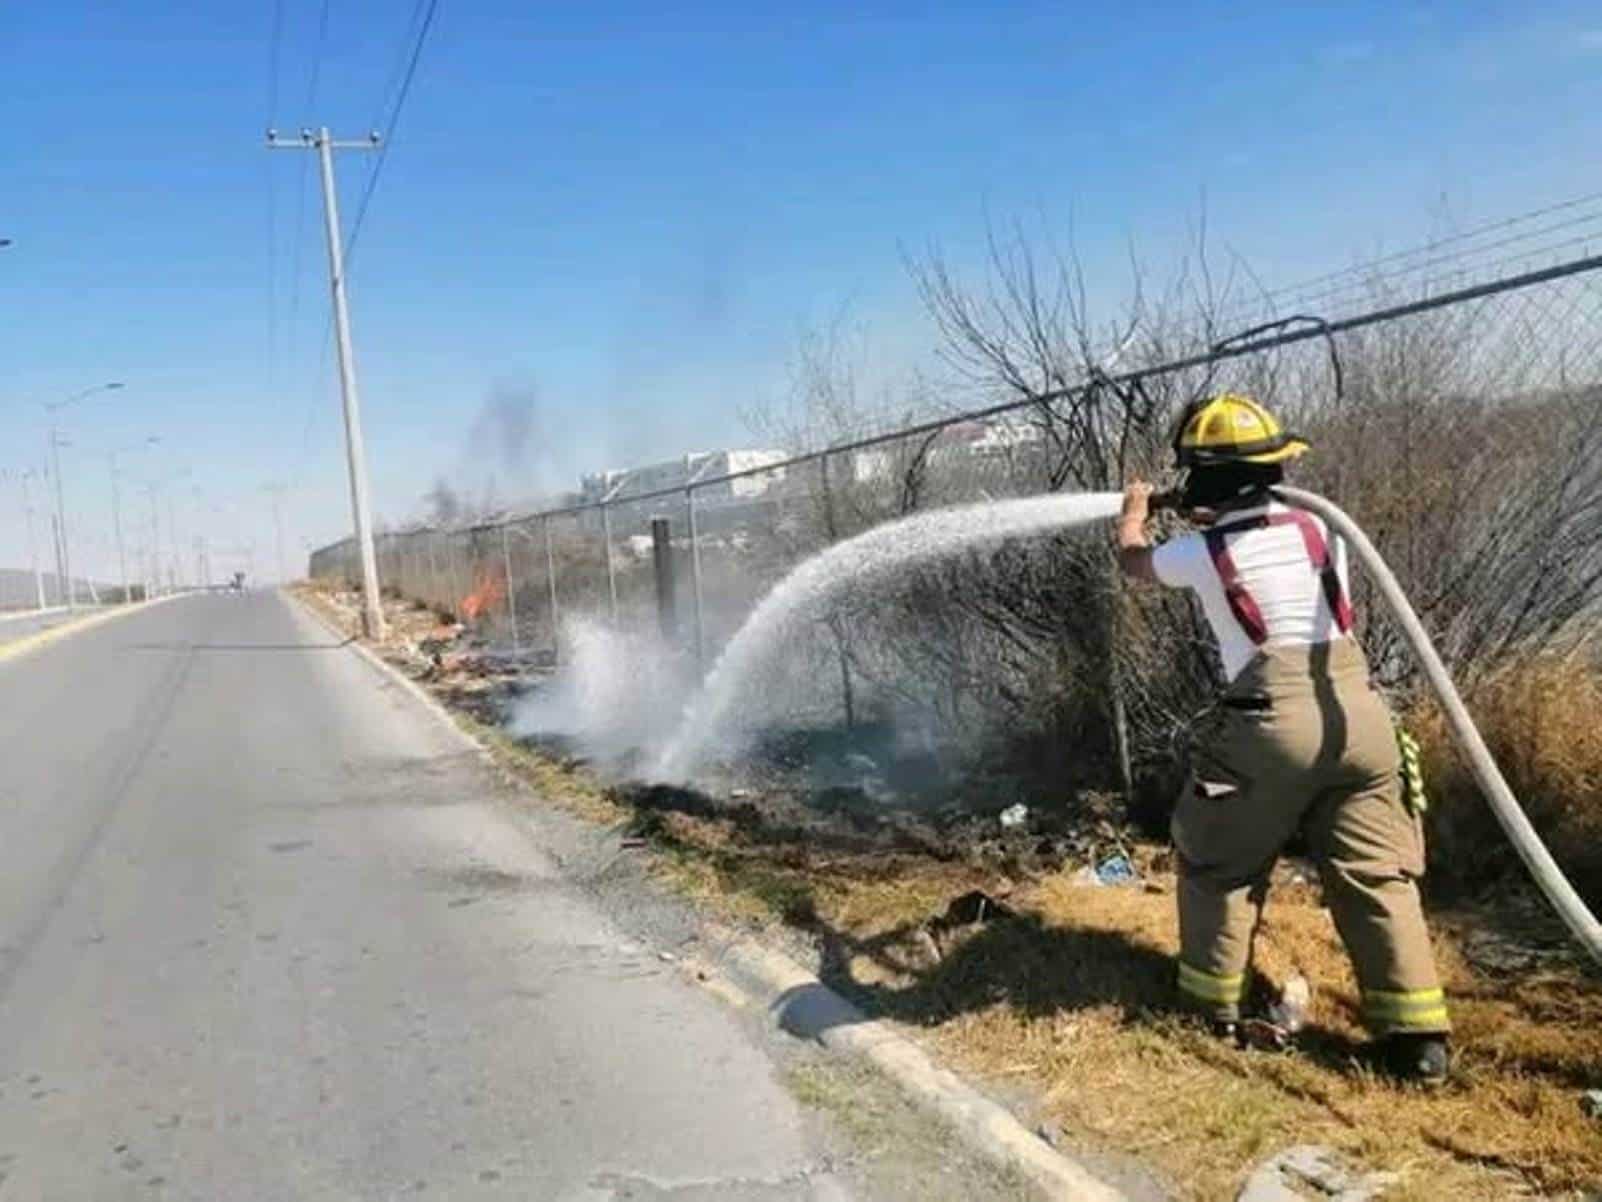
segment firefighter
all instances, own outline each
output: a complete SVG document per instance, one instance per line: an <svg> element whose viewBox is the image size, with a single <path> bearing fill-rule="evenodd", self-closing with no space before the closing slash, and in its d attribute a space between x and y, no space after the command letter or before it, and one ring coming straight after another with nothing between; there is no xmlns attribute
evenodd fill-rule
<svg viewBox="0 0 1602 1202"><path fill-rule="evenodd" d="M1179 872L1179 987L1183 1000L1212 1019L1220 1035L1239 1038L1252 939L1261 915L1271 869L1287 843L1301 831L1320 868L1325 897L1360 983L1363 1020L1376 1033L1383 1063L1395 1076L1427 1084L1441 1083L1448 1073L1448 1015L1424 921L1417 882L1424 870L1420 790L1404 788L1397 735L1390 714L1371 684L1353 628L1345 548L1315 516L1284 504L1268 491L1309 444L1285 431L1269 410L1247 397L1223 393L1190 406L1175 436L1176 465L1187 473L1178 505L1201 529L1152 546L1146 532L1151 487L1137 482L1127 488L1117 531L1120 565L1128 577L1195 592L1216 641L1226 683L1218 705L1193 735L1190 778L1171 821Z"/></svg>

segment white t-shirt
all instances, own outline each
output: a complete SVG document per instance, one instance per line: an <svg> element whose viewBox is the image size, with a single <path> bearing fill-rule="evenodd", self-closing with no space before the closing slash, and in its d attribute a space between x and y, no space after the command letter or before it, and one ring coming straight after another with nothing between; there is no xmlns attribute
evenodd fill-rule
<svg viewBox="0 0 1602 1202"><path fill-rule="evenodd" d="M1317 645L1343 637L1325 596L1320 576L1309 556L1301 531L1295 524L1284 524L1225 534L1225 543L1242 585L1260 610L1270 646ZM1233 681L1259 650L1232 612L1203 534L1191 533L1167 541L1154 548L1152 563L1158 581L1169 587L1195 590L1219 647L1226 678ZM1347 551L1341 539L1331 539L1325 523L1307 514L1324 537L1345 595L1350 596ZM1223 527L1258 515L1288 512L1287 506L1272 502L1225 514L1218 524Z"/></svg>

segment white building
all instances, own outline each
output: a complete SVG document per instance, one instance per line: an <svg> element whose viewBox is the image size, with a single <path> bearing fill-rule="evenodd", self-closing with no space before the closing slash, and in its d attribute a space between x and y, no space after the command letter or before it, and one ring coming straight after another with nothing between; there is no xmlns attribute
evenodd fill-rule
<svg viewBox="0 0 1602 1202"><path fill-rule="evenodd" d="M1044 449L1044 434L1040 426L1015 418L1002 417L956 423L941 430L927 445L927 463L934 467L955 468L966 463L1018 458ZM909 437L850 452L847 457L847 477L856 484L893 479L923 442L921 438Z"/></svg>
<svg viewBox="0 0 1602 1202"><path fill-rule="evenodd" d="M628 469L613 469L584 476L580 482L583 503L595 503L614 495L622 503L634 496L685 487L692 481L714 481L783 461L787 456L781 451L754 449L727 449L708 452L693 452L678 458ZM785 468L777 469L696 487L697 504L743 500L763 496L785 480Z"/></svg>

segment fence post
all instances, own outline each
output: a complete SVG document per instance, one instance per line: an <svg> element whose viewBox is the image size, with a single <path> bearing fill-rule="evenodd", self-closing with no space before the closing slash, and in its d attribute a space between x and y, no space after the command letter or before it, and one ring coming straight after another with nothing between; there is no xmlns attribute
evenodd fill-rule
<svg viewBox="0 0 1602 1202"><path fill-rule="evenodd" d="M439 574L436 551L437 531L431 528L427 533L427 547L429 567L429 594L424 595L431 605L438 605L437 596L439 589Z"/></svg>
<svg viewBox="0 0 1602 1202"><path fill-rule="evenodd" d="M677 634L676 592L672 558L671 534L670 521L666 518L652 518L650 522L659 626L664 643L672 640Z"/></svg>
<svg viewBox="0 0 1602 1202"><path fill-rule="evenodd" d="M447 554L450 565L450 575L453 595L449 598L448 605L453 617L460 621L461 614L458 607L471 590L471 579L464 580L460 569L457 532L451 532L447 537Z"/></svg>
<svg viewBox="0 0 1602 1202"><path fill-rule="evenodd" d="M695 493L693 482L686 490L686 498L693 592L695 654L698 671L705 672L705 641L703 583Z"/></svg>
<svg viewBox="0 0 1602 1202"><path fill-rule="evenodd" d="M1124 598L1123 574L1115 564L1112 568L1112 605L1108 626L1108 649L1109 689L1111 697L1111 716L1120 783L1124 791L1126 813L1134 803L1134 782L1123 677L1118 660L1122 630L1122 617Z"/></svg>
<svg viewBox="0 0 1602 1202"><path fill-rule="evenodd" d="M557 580L555 567L549 516L545 516L542 521L547 569L552 630L552 648L553 660L559 659L560 625Z"/></svg>
<svg viewBox="0 0 1602 1202"><path fill-rule="evenodd" d="M615 627L618 619L618 598L612 544L612 529L609 505L602 503L602 510L606 568L609 594L609 614L611 622Z"/></svg>
<svg viewBox="0 0 1602 1202"><path fill-rule="evenodd" d="M843 712L847 730L853 730L855 726L854 690L843 627L836 616L831 615L828 624L834 637L841 680ZM830 457L826 450L820 457L820 479L823 498L825 530L830 543L837 540L837 525L835 517L829 470Z"/></svg>
<svg viewBox="0 0 1602 1202"><path fill-rule="evenodd" d="M508 526L504 524L500 527L504 567L506 579L506 600L511 631L511 638L514 655L520 651L515 598L516 587L513 573L509 539Z"/></svg>

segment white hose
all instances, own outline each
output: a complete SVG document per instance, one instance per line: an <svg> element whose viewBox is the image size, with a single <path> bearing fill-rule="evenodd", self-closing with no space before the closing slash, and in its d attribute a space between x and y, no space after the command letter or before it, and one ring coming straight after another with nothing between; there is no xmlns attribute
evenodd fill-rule
<svg viewBox="0 0 1602 1202"><path fill-rule="evenodd" d="M1369 539L1347 514L1323 497L1295 488L1277 485L1273 491L1290 504L1317 514L1354 549L1392 611L1442 705L1454 735L1494 813L1546 898L1594 961L1602 965L1602 927L1555 862L1518 803L1471 718L1453 682L1420 621L1395 578Z"/></svg>

